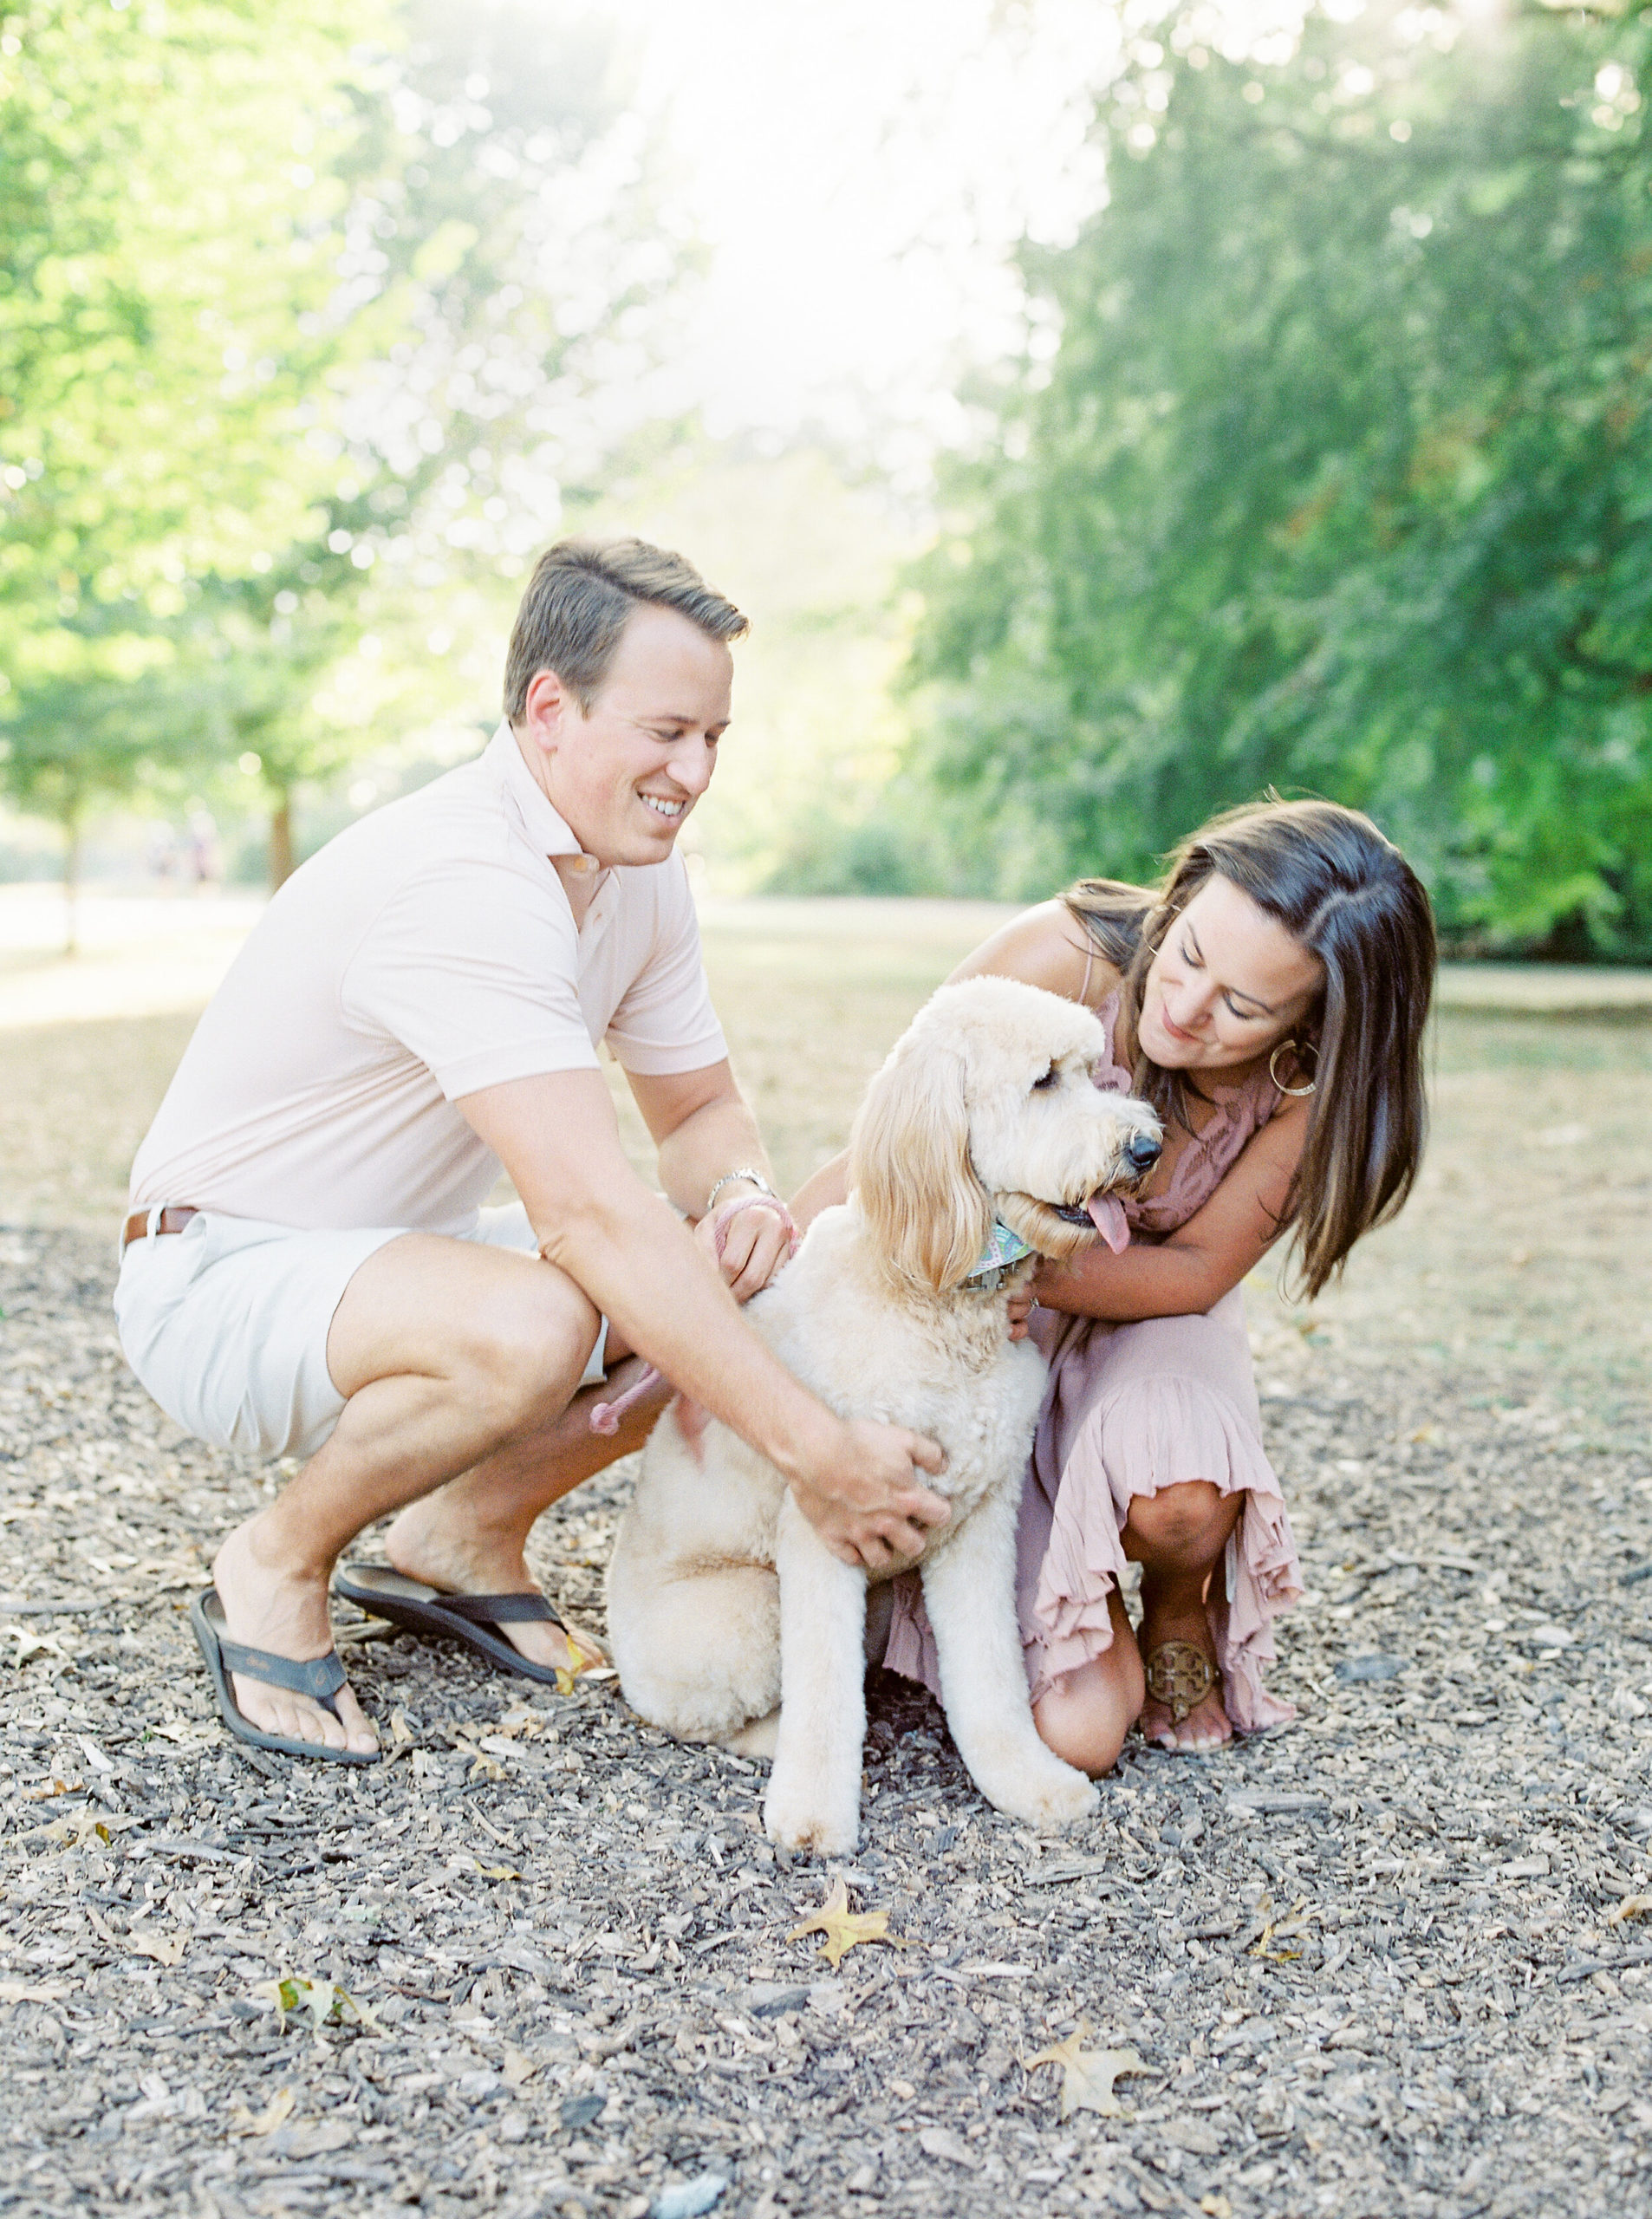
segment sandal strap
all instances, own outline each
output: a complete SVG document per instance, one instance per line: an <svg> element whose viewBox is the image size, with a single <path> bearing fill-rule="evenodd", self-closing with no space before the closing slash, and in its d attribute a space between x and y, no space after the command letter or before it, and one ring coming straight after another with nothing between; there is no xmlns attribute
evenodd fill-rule
<svg viewBox="0 0 1652 2219"><path fill-rule="evenodd" d="M301 1662L242 1644L219 1635L218 1646L224 1665L229 1672L254 1679L260 1682L326 1702L345 1685L348 1676L335 1650L318 1659Z"/></svg>
<svg viewBox="0 0 1652 2219"><path fill-rule="evenodd" d="M1216 1669L1204 1652L1190 1643L1169 1640L1155 1648L1146 1659L1145 1676L1148 1695L1171 1710L1173 1723L1180 1724L1211 1692L1217 1681Z"/></svg>
<svg viewBox="0 0 1652 2219"><path fill-rule="evenodd" d="M434 1607L471 1621L485 1624L546 1622L561 1627L562 1622L542 1593L520 1591L508 1594L473 1596L445 1593L437 1598Z"/></svg>

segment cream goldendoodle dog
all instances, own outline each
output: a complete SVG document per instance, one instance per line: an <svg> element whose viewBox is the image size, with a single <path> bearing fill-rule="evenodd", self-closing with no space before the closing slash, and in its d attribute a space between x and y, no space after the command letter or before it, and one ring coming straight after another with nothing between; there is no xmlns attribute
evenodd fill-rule
<svg viewBox="0 0 1652 2219"><path fill-rule="evenodd" d="M934 1486L951 1499L952 1519L929 1543L920 1565L950 1729L976 1784L998 1808L1042 1828L1083 1817L1096 1806L1096 1789L1041 1742L1031 1719L1014 1600L1016 1508L1045 1375L1037 1350L1009 1337L1008 1296L1044 1257L1067 1258L1101 1236L1121 1247L1128 1235L1114 1191L1139 1179L1159 1156L1158 1125L1143 1103L1097 1090L1089 1076L1105 1045L1098 1021L1072 1002L1018 982L984 977L940 989L921 1012L871 1084L851 1138L849 1201L819 1215L794 1259L745 1313L783 1360L840 1414L901 1424L936 1439L948 1461ZM832 1556L796 1506L778 1471L717 1422L691 1441L672 1407L654 1432L608 1571L608 1629L625 1696L641 1716L684 1739L723 1740L781 1705L764 1818L771 1838L787 1845L842 1853L858 1838L867 1575Z"/></svg>

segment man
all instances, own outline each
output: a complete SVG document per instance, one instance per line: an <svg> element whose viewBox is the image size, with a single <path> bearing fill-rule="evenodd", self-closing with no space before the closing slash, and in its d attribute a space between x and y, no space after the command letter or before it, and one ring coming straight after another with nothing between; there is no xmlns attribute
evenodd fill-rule
<svg viewBox="0 0 1652 2219"><path fill-rule="evenodd" d="M116 1308L123 1344L139 1377L180 1425L221 1445L308 1460L277 1499L227 1536L192 1617L231 1730L261 1745L360 1764L377 1742L332 1653L327 1589L339 1552L371 1521L394 1511L379 1585L392 1606L544 1678L573 1660L562 1630L528 1577L524 1545L538 1513L638 1436L594 1437L586 1418L604 1351L634 1350L777 1464L830 1545L875 1570L917 1552L946 1510L913 1468L940 1469L935 1445L903 1430L837 1419L770 1355L738 1311L784 1260L790 1231L710 1005L677 836L709 782L730 712L732 655L746 620L678 556L631 541L558 543L540 560L518 612L506 669L505 719L481 758L348 829L277 894L203 1018L135 1163ZM606 1037L657 1144L661 1185L698 1234L641 1182L625 1159L595 1044ZM478 1215L502 1164L521 1205Z"/></svg>

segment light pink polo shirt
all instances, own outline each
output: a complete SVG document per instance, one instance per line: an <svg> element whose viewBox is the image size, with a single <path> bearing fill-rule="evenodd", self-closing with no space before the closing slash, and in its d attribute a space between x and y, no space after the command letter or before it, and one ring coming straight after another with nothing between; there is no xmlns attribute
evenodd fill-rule
<svg viewBox="0 0 1652 2219"><path fill-rule="evenodd" d="M201 1019L133 1168L131 1207L182 1204L302 1228L393 1226L443 1233L467 1231L500 1166L452 1104L464 1096L516 1078L597 1066L596 1044L605 1039L622 1067L642 1075L681 1073L720 1062L726 1053L703 969L694 913L682 859L603 872L582 927L576 927L552 856L579 853L576 838L531 778L506 723L478 758L356 823L302 866L274 898Z"/></svg>

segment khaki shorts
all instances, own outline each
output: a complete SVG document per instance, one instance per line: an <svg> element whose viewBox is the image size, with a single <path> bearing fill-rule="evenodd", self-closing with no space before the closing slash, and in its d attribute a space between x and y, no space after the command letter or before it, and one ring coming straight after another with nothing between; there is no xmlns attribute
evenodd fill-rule
<svg viewBox="0 0 1652 2219"><path fill-rule="evenodd" d="M346 1404L327 1367L326 1344L334 1314L351 1279L367 1259L409 1227L306 1231L210 1212L200 1212L177 1234L140 1236L125 1251L114 1302L120 1337L133 1371L160 1408L185 1430L218 1447L271 1457L309 1457L329 1437ZM537 1247L524 1207L518 1203L482 1211L466 1239L532 1254ZM602 1378L605 1320L581 1383Z"/></svg>

